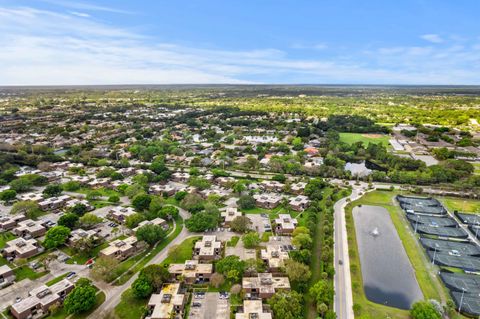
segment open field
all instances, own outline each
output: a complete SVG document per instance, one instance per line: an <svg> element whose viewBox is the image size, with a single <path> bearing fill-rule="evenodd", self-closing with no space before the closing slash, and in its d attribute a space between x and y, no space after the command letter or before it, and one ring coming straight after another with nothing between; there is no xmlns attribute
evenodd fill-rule
<svg viewBox="0 0 480 319"><path fill-rule="evenodd" d="M458 211L462 212L473 213L480 213L480 201L478 200L458 198L448 197L442 197L444 198L439 198L440 200L450 212Z"/></svg>
<svg viewBox="0 0 480 319"><path fill-rule="evenodd" d="M410 317L408 311L398 309L374 303L368 300L364 294L361 270L354 225L352 215L352 208L359 205L373 205L385 207L389 211L390 215L414 270L416 277L425 299L435 299L444 302L449 298L446 290L438 278L434 276L435 268L432 268L423 250L418 241L413 234L400 207L395 204L394 197L397 193L388 191L375 191L366 194L360 199L349 204L346 208L346 217L347 225L352 282L353 300L355 304L359 305L361 309L359 315L366 318L383 318L387 316L391 318L405 319ZM457 318L463 318L459 316Z"/></svg>
<svg viewBox="0 0 480 319"><path fill-rule="evenodd" d="M389 135L373 134L351 133L340 133L340 141L350 144L353 144L358 142L362 142L366 145L368 145L368 143L381 143L386 146L390 145L389 144Z"/></svg>

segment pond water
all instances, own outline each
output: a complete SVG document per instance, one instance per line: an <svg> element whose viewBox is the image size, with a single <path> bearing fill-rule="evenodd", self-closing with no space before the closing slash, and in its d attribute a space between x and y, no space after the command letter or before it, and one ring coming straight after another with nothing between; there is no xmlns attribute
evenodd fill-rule
<svg viewBox="0 0 480 319"><path fill-rule="evenodd" d="M415 302L423 299L423 295L416 280L413 269L388 212L385 208L378 206L368 206L364 205L353 209L353 214L360 258L364 289L366 296L370 301L402 309L410 309L411 305Z"/></svg>

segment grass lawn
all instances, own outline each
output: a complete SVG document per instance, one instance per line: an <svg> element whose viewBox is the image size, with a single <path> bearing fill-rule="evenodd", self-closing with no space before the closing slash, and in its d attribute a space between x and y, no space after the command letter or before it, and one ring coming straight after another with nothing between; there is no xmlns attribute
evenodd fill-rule
<svg viewBox="0 0 480 319"><path fill-rule="evenodd" d="M467 199L447 197L442 197L444 198L439 197L440 201L444 204L449 211L452 212L456 210L461 212L480 213L480 202L479 200Z"/></svg>
<svg viewBox="0 0 480 319"><path fill-rule="evenodd" d="M4 248L7 242L16 238L14 235L9 232L5 232L0 234L0 250ZM0 257L0 266L4 265L8 263L6 259L1 256Z"/></svg>
<svg viewBox="0 0 480 319"><path fill-rule="evenodd" d="M16 238L12 233L8 232L5 232L0 234L0 249L5 247L6 243L7 242Z"/></svg>
<svg viewBox="0 0 480 319"><path fill-rule="evenodd" d="M14 269L15 276L16 276L16 282L26 279L35 280L49 273L47 272L49 271L40 272L36 272L27 266L25 265Z"/></svg>
<svg viewBox="0 0 480 319"><path fill-rule="evenodd" d="M183 263L187 260L192 258L194 243L199 240L202 236L194 236L196 237L191 237L186 239L180 244L179 244L177 250L176 248L174 256L170 255L161 263L163 265L175 263Z"/></svg>
<svg viewBox="0 0 480 319"><path fill-rule="evenodd" d="M480 175L480 163L472 163L472 166L473 164L475 171L474 169L474 174L479 175Z"/></svg>
<svg viewBox="0 0 480 319"><path fill-rule="evenodd" d="M65 278L67 277L67 275L71 272L66 272L68 273L62 274L62 275L55 278L51 280L46 283L46 286L51 286L59 282Z"/></svg>
<svg viewBox="0 0 480 319"><path fill-rule="evenodd" d="M394 196L398 193L387 191L374 191L366 194L361 198L347 205L346 210L346 216L349 250L353 298L354 304L361 305L361 315L365 315L369 318L383 318L388 317L392 318L405 319L410 318L408 311L398 309L374 303L368 300L364 294L360 263L353 219L352 212L353 207L360 205L372 205L385 207L389 212L393 223L398 233L415 273L416 277L425 299L435 299L444 302L449 299L448 294L446 289L434 273L436 268L432 269L424 251L416 237L415 238L400 207L394 204Z"/></svg>
<svg viewBox="0 0 480 319"><path fill-rule="evenodd" d="M100 245L96 247L87 255L75 253L72 248L65 246L61 247L60 250L65 253L71 257L67 262L67 264L76 264L74 263L81 265L85 264L90 258L92 258L96 257L101 250L107 247L108 247L108 242L105 242Z"/></svg>
<svg viewBox="0 0 480 319"><path fill-rule="evenodd" d="M362 142L366 145L368 145L368 143L381 143L385 146L388 146L390 137L387 135L374 134L368 135L370 134L356 133L339 133L340 137L340 141L349 144L353 144L357 142Z"/></svg>
<svg viewBox="0 0 480 319"><path fill-rule="evenodd" d="M230 247L236 247L237 244L240 238L239 236L232 236L232 238L227 242L227 246Z"/></svg>
<svg viewBox="0 0 480 319"><path fill-rule="evenodd" d="M122 295L120 303L115 307L115 315L120 319L135 319L142 318L146 310L148 299L138 299L133 296L131 289L127 289Z"/></svg>

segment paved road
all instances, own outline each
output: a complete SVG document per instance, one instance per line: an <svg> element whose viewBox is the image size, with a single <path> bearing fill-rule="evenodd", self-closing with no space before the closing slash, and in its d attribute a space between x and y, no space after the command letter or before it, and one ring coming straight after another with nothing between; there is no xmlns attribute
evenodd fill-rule
<svg viewBox="0 0 480 319"><path fill-rule="evenodd" d="M353 302L351 286L350 269L348 250L348 244L344 209L347 204L347 198L348 198L352 201L358 199L367 187L367 183L360 183L360 185L355 185L351 183L352 187L352 191L351 195L341 199L334 204L334 265L335 269L334 284L335 291L334 304L334 309L337 315L337 318L348 319L354 318L353 307ZM340 260L342 261L342 265L340 265Z"/></svg>
<svg viewBox="0 0 480 319"><path fill-rule="evenodd" d="M130 287L133 282L137 279L139 273L137 273L129 279L126 283L120 286L113 286L107 283L100 282L95 284L106 294L106 299L104 303L91 314L88 318L96 319L99 318L105 318L107 314L114 310L115 306L120 302L122 293ZM146 265L157 264L164 260L167 257L169 248L175 245L179 244L189 237L193 236L194 234L190 232L184 227L178 236L173 240L153 258ZM183 219L189 218L190 214L186 211L178 207L180 215Z"/></svg>

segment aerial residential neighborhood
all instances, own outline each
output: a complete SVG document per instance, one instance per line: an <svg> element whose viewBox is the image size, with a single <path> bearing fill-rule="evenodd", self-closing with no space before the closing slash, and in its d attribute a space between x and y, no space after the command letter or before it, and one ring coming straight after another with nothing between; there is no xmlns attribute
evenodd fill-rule
<svg viewBox="0 0 480 319"><path fill-rule="evenodd" d="M479 1L404 0L400 1L306 1L251 0L231 1L0 0L0 301L0 319L480 319L480 45Z"/></svg>

